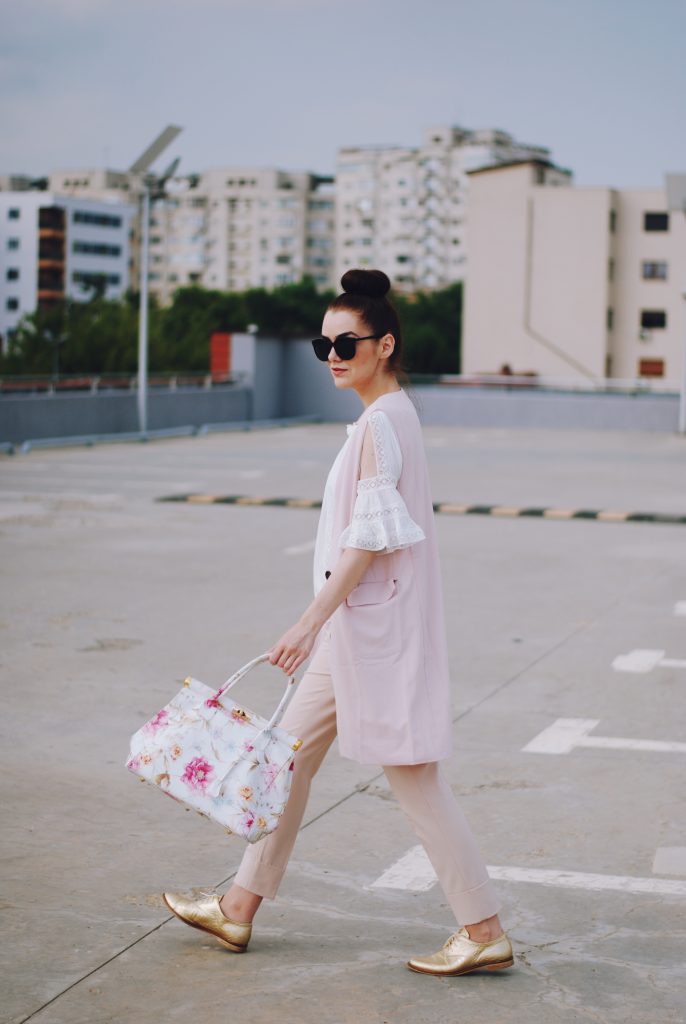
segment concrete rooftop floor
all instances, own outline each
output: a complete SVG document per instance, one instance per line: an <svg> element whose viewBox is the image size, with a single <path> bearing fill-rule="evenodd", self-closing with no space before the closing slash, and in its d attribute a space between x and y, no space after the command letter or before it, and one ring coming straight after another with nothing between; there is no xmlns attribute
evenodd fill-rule
<svg viewBox="0 0 686 1024"><path fill-rule="evenodd" d="M346 434L343 425L309 426L153 442L42 450L0 459L1 662L3 671L3 986L0 1021L45 1024L142 1024L193 1020L207 1024L236 1020L308 1024L445 1024L457 1020L671 1024L686 1020L686 823L684 809L686 690L686 526L438 515L454 699L456 755L443 765L495 874L517 963L513 971L439 980L406 970L408 956L437 950L456 926L438 884L381 889L372 884L417 844L379 769L340 758L334 745L316 779L301 834L279 895L259 910L248 954L237 957L172 917L160 899L163 889L226 888L243 852L242 842L140 785L124 767L131 733L173 696L188 673L213 685L270 645L309 603L316 510L161 503L156 498L182 492L320 498L329 465ZM658 434L435 429L424 430L436 501L686 513L686 440ZM621 742L576 747L568 753L535 753L523 748L560 718L598 721L589 735ZM266 714L281 693L283 676L265 666L240 685L245 703ZM612 661L635 650L658 651L648 672L619 671ZM640 749L635 740L656 741L656 750Z"/></svg>

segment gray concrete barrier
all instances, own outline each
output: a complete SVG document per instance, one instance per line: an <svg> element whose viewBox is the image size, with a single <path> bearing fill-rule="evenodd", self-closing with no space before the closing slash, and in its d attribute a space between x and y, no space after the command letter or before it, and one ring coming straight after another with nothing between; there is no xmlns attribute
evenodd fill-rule
<svg viewBox="0 0 686 1024"><path fill-rule="evenodd" d="M98 393L7 395L0 396L0 441L20 444L30 439L127 433L138 432L137 396L135 392L113 392ZM148 401L148 426L151 431L179 427L198 427L204 424L252 419L250 388L238 386L207 388L192 387L175 390L150 389Z"/></svg>

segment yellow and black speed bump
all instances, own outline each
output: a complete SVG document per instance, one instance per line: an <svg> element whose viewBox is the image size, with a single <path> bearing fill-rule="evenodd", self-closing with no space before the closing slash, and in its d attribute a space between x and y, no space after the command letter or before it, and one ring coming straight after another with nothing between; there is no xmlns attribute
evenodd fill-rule
<svg viewBox="0 0 686 1024"><path fill-rule="evenodd" d="M553 520L567 520L580 519L607 522L638 522L686 525L686 515L644 512L629 512L614 510L600 510L534 507L521 507L494 505L471 505L443 502L432 505L436 513L452 515L483 515L501 518L541 518ZM179 502L195 504L228 504L250 506L269 506L317 509L321 508L321 500L314 499L257 497L240 495L226 496L194 493L165 496L156 500L164 502Z"/></svg>

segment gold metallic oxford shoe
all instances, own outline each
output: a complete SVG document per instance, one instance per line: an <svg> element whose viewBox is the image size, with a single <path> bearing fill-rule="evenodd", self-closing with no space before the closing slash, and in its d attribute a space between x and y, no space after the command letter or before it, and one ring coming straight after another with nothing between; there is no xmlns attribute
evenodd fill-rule
<svg viewBox="0 0 686 1024"><path fill-rule="evenodd" d="M167 906L178 918L191 926L207 932L213 935L234 952L240 953L246 951L252 930L252 922L237 922L225 916L219 904L221 896L216 893L204 893L198 897L187 897L180 893L164 892L163 898Z"/></svg>
<svg viewBox="0 0 686 1024"><path fill-rule="evenodd" d="M418 972L442 976L458 976L482 969L497 970L513 966L514 962L512 947L505 933L496 939L486 943L481 943L470 940L467 928L463 927L449 937L439 952L423 957L412 958L406 963L409 968Z"/></svg>

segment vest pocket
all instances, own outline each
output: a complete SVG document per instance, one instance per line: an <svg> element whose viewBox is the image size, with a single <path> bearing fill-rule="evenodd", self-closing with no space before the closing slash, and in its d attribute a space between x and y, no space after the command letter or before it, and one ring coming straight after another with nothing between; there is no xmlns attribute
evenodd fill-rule
<svg viewBox="0 0 686 1024"><path fill-rule="evenodd" d="M381 604L393 597L397 588L397 581L393 579L365 581L358 584L351 592L346 599L346 603L350 607Z"/></svg>

